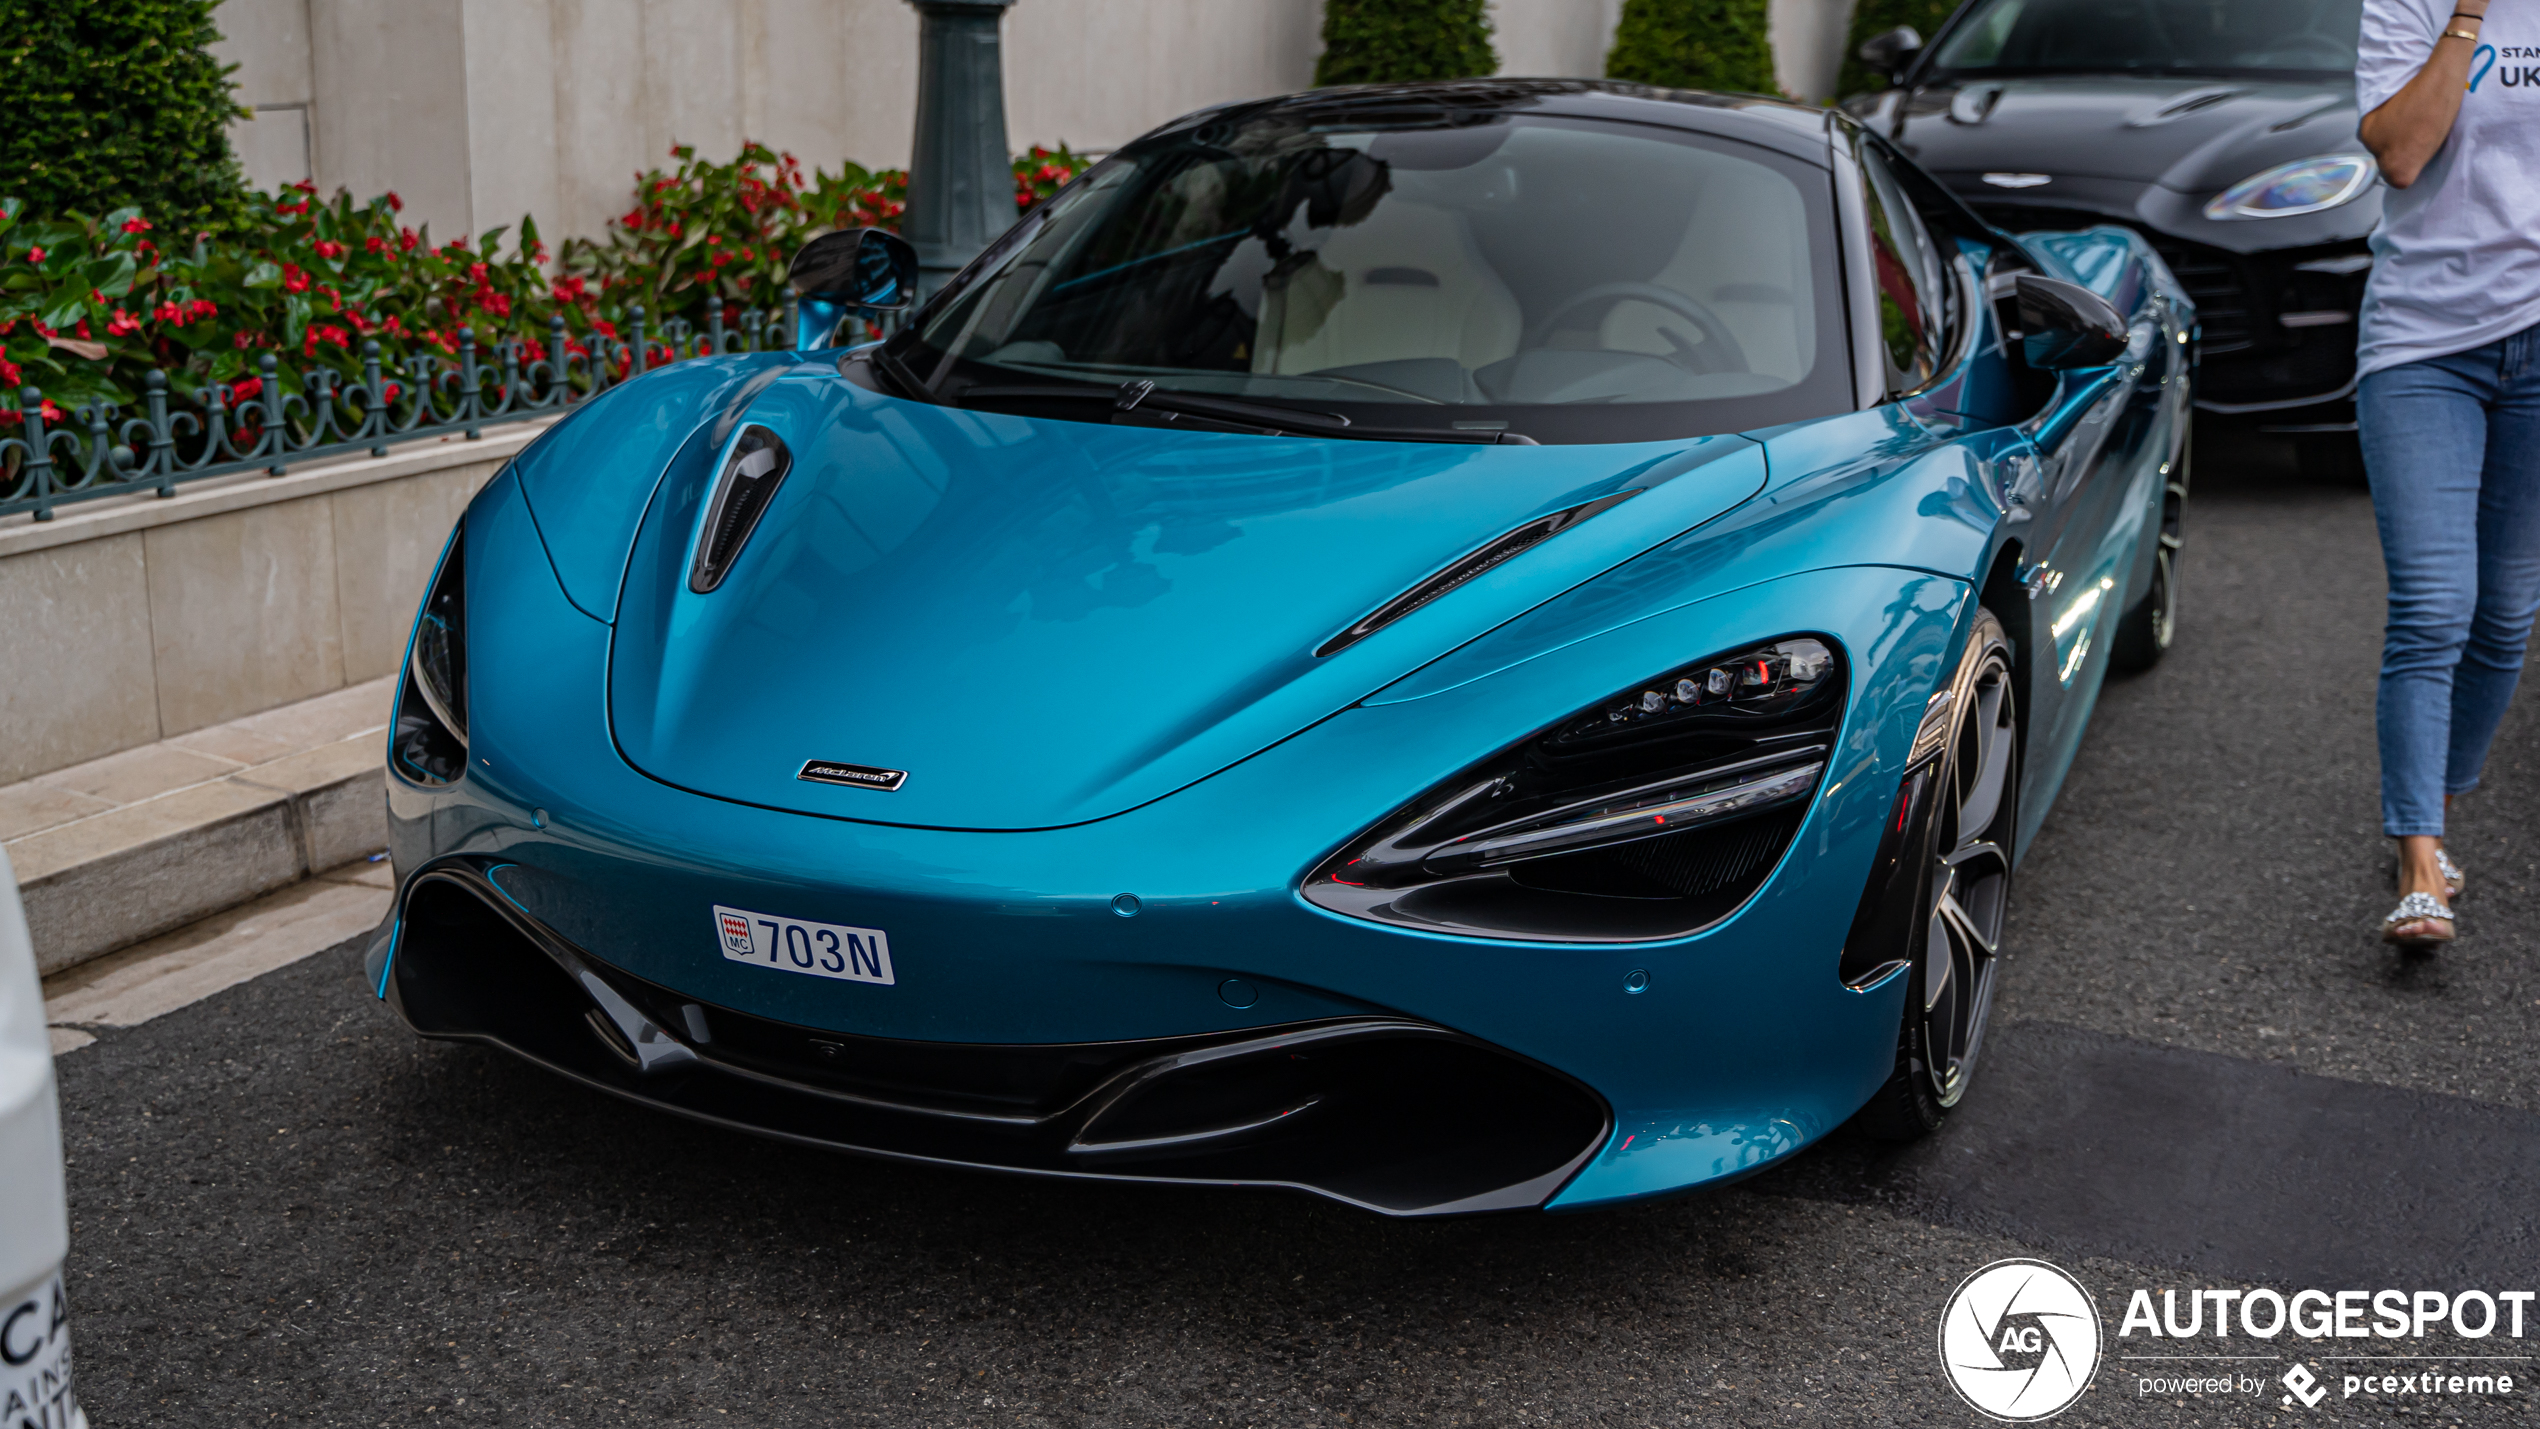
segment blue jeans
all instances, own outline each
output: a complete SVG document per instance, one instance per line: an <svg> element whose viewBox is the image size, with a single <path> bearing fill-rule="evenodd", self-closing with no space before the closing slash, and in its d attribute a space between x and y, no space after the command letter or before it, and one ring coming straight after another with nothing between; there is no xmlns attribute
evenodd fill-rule
<svg viewBox="0 0 2540 1429"><path fill-rule="evenodd" d="M2389 836L2443 834L2443 796L2472 790L2518 679L2540 592L2540 325L2464 353L2398 365L2366 375L2357 392L2359 427L2389 579L2388 616L2377 698L2383 822Z"/></svg>

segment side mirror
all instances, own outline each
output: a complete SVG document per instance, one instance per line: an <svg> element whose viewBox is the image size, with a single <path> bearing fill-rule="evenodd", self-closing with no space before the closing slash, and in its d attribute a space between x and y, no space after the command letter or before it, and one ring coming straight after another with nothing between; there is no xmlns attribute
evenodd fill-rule
<svg viewBox="0 0 2540 1429"><path fill-rule="evenodd" d="M2014 304L2024 358L2031 367L2049 372L2102 366L2115 361L2128 349L2128 329L2124 316L2098 294L2077 284L2032 273L2021 273L2015 277Z"/></svg>
<svg viewBox="0 0 2540 1429"><path fill-rule="evenodd" d="M853 311L872 312L904 311L913 305L917 294L918 262L913 247L897 235L877 228L832 231L811 241L795 253L788 276L798 298L797 348L810 349L825 345L840 321Z"/></svg>
<svg viewBox="0 0 2540 1429"><path fill-rule="evenodd" d="M1923 37L1910 25L1897 27L1868 39L1858 47L1857 56L1865 65L1887 74L1893 79L1900 77L1920 53L1924 45Z"/></svg>

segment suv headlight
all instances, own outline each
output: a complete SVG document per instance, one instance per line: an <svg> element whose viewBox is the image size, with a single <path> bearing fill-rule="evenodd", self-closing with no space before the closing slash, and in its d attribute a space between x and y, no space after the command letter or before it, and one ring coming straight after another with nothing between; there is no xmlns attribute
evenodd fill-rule
<svg viewBox="0 0 2540 1429"><path fill-rule="evenodd" d="M1309 901L1340 914L1432 930L1554 941L1633 941L1683 936L1728 915L1759 887L1790 842L1825 769L1842 702L1842 664L1826 640L1801 634L1685 666L1594 705L1463 771L1352 841L1317 867L1300 890Z"/></svg>
<svg viewBox="0 0 2540 1429"><path fill-rule="evenodd" d="M429 786L454 782L464 773L467 754L467 677L464 608L464 521L451 537L418 616L400 690L392 731L392 765L406 778Z"/></svg>
<svg viewBox="0 0 2540 1429"><path fill-rule="evenodd" d="M2369 155L2340 155L2306 159L2264 170L2228 187L2205 205L2203 212L2208 219L2225 220L2289 217L2322 211L2347 203L2364 193L2378 177L2377 165Z"/></svg>

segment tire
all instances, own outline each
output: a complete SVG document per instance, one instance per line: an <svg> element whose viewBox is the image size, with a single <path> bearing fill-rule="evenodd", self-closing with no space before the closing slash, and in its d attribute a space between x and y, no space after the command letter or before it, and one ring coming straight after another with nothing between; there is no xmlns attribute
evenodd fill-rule
<svg viewBox="0 0 2540 1429"><path fill-rule="evenodd" d="M2182 552L2184 511L2189 495L2192 460L2192 439L2181 445L2180 455L2164 491L2151 583L2142 598L2122 616L2113 634L2110 656L2114 669L2130 672L2146 671L2157 664L2170 646L2175 635L2179 596L2178 563Z"/></svg>
<svg viewBox="0 0 2540 1429"><path fill-rule="evenodd" d="M1979 609L1952 685L1948 733L1926 765L1908 771L1904 796L1921 827L1910 847L1916 863L1915 894L1881 938L1907 964L1907 995L1893 1073L1858 1114L1862 1127L1874 1137L1901 1142L1937 1131L1971 1084L1991 1003L2011 875L2010 854L2017 820L2020 756L2015 681L2003 628L1989 611ZM1912 797L1916 778L1926 779L1924 797Z"/></svg>

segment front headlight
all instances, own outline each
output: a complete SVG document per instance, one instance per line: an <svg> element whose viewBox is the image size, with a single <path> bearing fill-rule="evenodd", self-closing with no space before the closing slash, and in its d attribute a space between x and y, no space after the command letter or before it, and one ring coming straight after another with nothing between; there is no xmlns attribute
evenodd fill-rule
<svg viewBox="0 0 2540 1429"><path fill-rule="evenodd" d="M1313 871L1300 891L1318 906L1351 916L1425 929L1557 941L1630 941L1682 936L1725 917L1754 892L1786 849L1823 774L1842 705L1841 665L1826 640L1794 636L1683 667L1601 702L1462 772L1355 839Z"/></svg>
<svg viewBox="0 0 2540 1429"><path fill-rule="evenodd" d="M2377 165L2369 155L2340 155L2307 159L2264 170L2227 188L2203 208L2208 219L2227 220L2298 216L2333 208L2353 200L2367 190L2378 177Z"/></svg>
<svg viewBox="0 0 2540 1429"><path fill-rule="evenodd" d="M418 617L396 709L392 738L392 762L400 774L429 786L454 782L465 772L467 746L467 681L463 570L464 522L451 538Z"/></svg>

